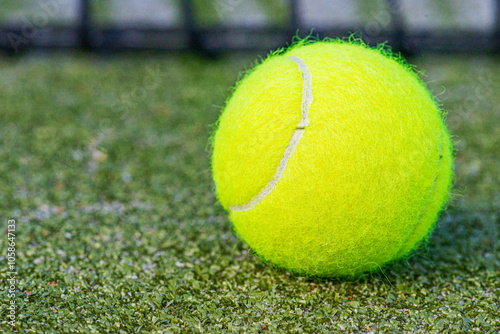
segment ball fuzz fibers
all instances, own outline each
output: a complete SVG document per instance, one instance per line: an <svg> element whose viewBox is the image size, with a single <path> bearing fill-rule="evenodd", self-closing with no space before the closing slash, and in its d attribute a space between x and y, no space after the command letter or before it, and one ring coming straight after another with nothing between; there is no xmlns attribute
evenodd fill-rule
<svg viewBox="0 0 500 334"><path fill-rule="evenodd" d="M433 228L439 212L448 198L452 177L453 154L451 141L439 107L423 83L411 68L382 48L373 49L358 41L329 40L314 42L302 41L288 49L273 53L240 80L221 115L213 139L212 167L218 200L229 213L236 232L264 260L297 273L319 277L356 276L364 272L376 270L389 261L405 256L419 244Z"/></svg>

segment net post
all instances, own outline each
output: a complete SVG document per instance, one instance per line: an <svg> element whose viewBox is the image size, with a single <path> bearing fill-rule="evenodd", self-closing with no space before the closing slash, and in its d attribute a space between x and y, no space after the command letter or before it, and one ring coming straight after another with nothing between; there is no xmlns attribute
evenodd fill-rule
<svg viewBox="0 0 500 334"><path fill-rule="evenodd" d="M92 20L91 15L92 15L91 8L90 0L80 0L79 7L79 23L77 31L79 42L80 47L85 50L92 50L91 35Z"/></svg>

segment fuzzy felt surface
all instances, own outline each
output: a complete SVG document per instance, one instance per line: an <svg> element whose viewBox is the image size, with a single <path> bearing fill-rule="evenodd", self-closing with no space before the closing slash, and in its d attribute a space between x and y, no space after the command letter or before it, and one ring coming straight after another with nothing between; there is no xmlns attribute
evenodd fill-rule
<svg viewBox="0 0 500 334"><path fill-rule="evenodd" d="M247 203L262 190L273 177L300 119L303 83L299 69L288 57L295 56L303 60L311 72L313 99L309 112L310 121L281 178L270 194L251 210L243 212L229 212L236 231L264 260L298 273L314 276L354 276L380 268L383 264L406 255L421 242L433 227L439 212L448 198L452 177L453 152L450 136L443 121L439 107L422 82L409 66L402 63L381 48L373 49L362 44L335 40L310 43L299 43L287 50L272 54L240 81L222 113L213 141L212 169L218 198L225 208Z"/></svg>

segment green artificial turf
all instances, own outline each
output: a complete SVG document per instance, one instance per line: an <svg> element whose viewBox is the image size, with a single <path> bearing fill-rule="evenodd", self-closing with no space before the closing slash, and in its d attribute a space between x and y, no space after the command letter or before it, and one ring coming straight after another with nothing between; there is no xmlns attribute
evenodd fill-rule
<svg viewBox="0 0 500 334"><path fill-rule="evenodd" d="M80 55L0 59L0 216L2 220L0 282L7 287L7 219L16 219L17 315L14 330L24 333L137 333L301 332L414 333L471 332L497 333L500 329L500 254L499 250L500 202L500 60L491 56L423 56L410 60L428 73L429 86L438 96L448 114L447 120L457 146L455 197L451 207L444 213L428 244L409 260L396 263L380 272L355 281L307 279L263 263L234 234L227 216L214 197L207 143L220 109L239 72L250 65L256 56L238 54L210 60L187 54L150 56L142 54L111 58ZM0 330L10 332L7 315L10 300L6 289L1 290Z"/></svg>

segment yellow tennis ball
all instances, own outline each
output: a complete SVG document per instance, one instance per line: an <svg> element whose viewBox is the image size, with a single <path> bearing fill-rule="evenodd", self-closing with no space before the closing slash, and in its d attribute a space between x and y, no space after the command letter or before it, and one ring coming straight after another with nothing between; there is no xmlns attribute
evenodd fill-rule
<svg viewBox="0 0 500 334"><path fill-rule="evenodd" d="M229 213L236 232L264 260L297 273L313 276L355 276L364 272L376 270L389 261L405 256L419 244L433 228L436 220L449 195L453 172L452 144L439 107L423 83L410 67L380 48L373 49L358 41L329 40L318 42L300 42L287 50L274 53L248 73L237 85L220 117L213 141L212 167L218 200Z"/></svg>

